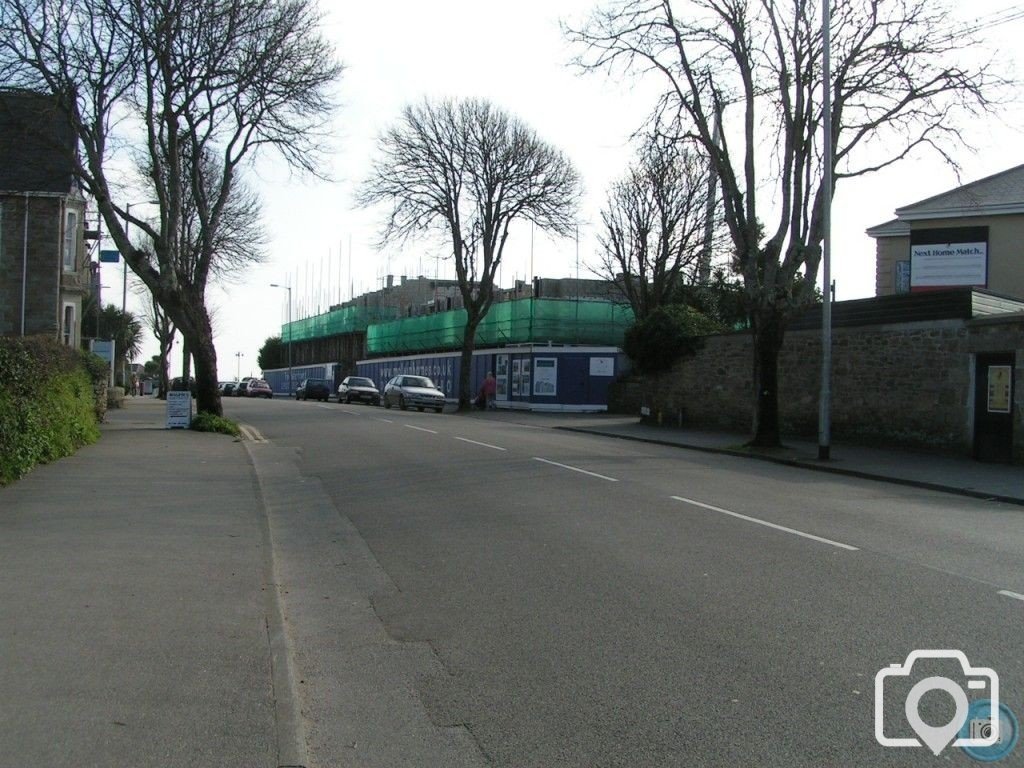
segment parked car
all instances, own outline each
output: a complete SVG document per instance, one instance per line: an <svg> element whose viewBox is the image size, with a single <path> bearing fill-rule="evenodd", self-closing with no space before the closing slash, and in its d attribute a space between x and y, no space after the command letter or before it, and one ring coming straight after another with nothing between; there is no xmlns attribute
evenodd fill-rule
<svg viewBox="0 0 1024 768"><path fill-rule="evenodd" d="M350 403L354 401L379 405L381 401L380 392L373 381L368 378L356 376L349 376L344 378L338 388L338 402Z"/></svg>
<svg viewBox="0 0 1024 768"><path fill-rule="evenodd" d="M295 393L296 400L307 400L311 398L327 402L331 393L332 385L328 380L324 379L307 378L302 381Z"/></svg>
<svg viewBox="0 0 1024 768"><path fill-rule="evenodd" d="M269 399L273 397L273 392L269 384L263 380L253 380L248 383L246 394L249 397L265 397Z"/></svg>
<svg viewBox="0 0 1024 768"><path fill-rule="evenodd" d="M247 395L247 390L249 383L256 380L255 377L243 377L236 385L231 394L236 397Z"/></svg>
<svg viewBox="0 0 1024 768"><path fill-rule="evenodd" d="M221 390L221 394L226 397L234 395L234 391L238 384L238 382L229 381L224 383Z"/></svg>
<svg viewBox="0 0 1024 768"><path fill-rule="evenodd" d="M437 388L429 378L421 376L400 375L393 378L385 385L383 396L383 403L385 408L389 408L396 404L403 410L413 406L421 411L428 407L439 413L443 410L445 399L444 393Z"/></svg>
<svg viewBox="0 0 1024 768"><path fill-rule="evenodd" d="M189 377L187 383L184 377L175 377L170 380L169 385L170 391L189 391L195 398L197 390L197 384L194 377Z"/></svg>

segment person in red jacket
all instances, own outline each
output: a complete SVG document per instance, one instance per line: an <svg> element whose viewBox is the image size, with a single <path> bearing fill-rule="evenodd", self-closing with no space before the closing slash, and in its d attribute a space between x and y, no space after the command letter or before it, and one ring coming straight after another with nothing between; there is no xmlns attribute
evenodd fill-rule
<svg viewBox="0 0 1024 768"><path fill-rule="evenodd" d="M482 409L486 408L490 409L495 407L496 381L492 372L488 372L487 376L484 381L477 398L477 405Z"/></svg>

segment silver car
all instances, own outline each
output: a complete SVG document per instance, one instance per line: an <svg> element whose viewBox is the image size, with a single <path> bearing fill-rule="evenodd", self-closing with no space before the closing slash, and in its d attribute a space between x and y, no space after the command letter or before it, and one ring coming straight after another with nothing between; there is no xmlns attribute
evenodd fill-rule
<svg viewBox="0 0 1024 768"><path fill-rule="evenodd" d="M385 408L390 408L396 403L401 410L413 407L422 412L428 407L441 414L445 403L445 395L433 383L429 378L421 376L405 375L393 377L385 386L383 396L383 404Z"/></svg>

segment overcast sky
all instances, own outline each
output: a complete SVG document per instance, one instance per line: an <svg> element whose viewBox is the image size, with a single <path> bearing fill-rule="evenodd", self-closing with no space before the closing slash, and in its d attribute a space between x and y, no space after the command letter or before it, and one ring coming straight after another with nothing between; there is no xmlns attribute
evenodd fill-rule
<svg viewBox="0 0 1024 768"><path fill-rule="evenodd" d="M427 97L486 97L526 121L543 138L564 150L578 167L585 185L578 252L581 276L597 261L593 231L608 183L620 175L631 158L630 135L646 116L660 82L618 83L601 74L580 75L568 65L573 52L560 33L558 19L579 20L596 0L520 0L513 4L481 0L395 0L385 3L324 0L326 31L346 68L338 88L339 104L329 183L295 177L275 162L260 162L248 179L264 198L263 218L271 241L267 260L230 285L211 289L220 379L259 373L255 357L266 338L280 333L287 307L287 292L269 287L269 283L292 283L294 318L326 309L326 305L380 286L384 274L453 276L451 265L438 259L443 250L433 241L380 251L375 247L383 211L357 210L352 202L354 188L366 176L379 133L396 119L403 105ZM874 295L874 243L863 230L893 217L894 209L958 185L954 173L932 156L921 156L882 173L838 185L833 212L833 270L839 300ZM958 153L965 183L1024 162L1021 131L1023 113L1019 106L1004 112L1001 120L978 120L967 136L979 151ZM533 245L535 274L546 277L569 277L577 271L576 240L553 241L537 232ZM527 228L510 239L501 276L503 286L530 275L530 233ZM1016 21L983 33L1004 56L1015 50L1024 22ZM1010 0L979 0L959 12L968 20L1007 8ZM104 285L114 285L111 265L105 265ZM158 351L147 337L143 360ZM129 309L142 310L141 298L129 297ZM172 372L180 371L180 351L172 356Z"/></svg>

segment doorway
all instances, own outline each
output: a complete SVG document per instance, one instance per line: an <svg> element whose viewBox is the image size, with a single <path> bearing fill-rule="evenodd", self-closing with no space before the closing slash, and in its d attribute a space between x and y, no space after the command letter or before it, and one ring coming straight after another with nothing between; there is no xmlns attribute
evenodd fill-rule
<svg viewBox="0 0 1024 768"><path fill-rule="evenodd" d="M974 456L978 461L1005 463L1011 463L1013 450L1013 423L1015 355L1011 352L980 354L976 355L975 382L974 438Z"/></svg>

